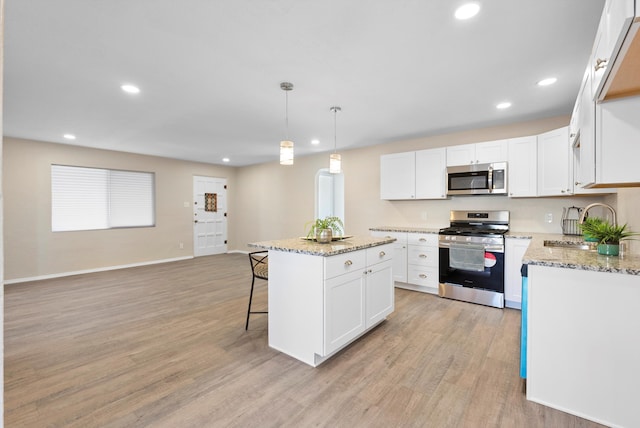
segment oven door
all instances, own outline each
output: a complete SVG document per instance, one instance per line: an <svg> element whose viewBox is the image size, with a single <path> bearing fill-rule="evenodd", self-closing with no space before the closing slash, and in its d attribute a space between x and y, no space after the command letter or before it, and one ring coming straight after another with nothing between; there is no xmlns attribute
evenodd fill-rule
<svg viewBox="0 0 640 428"><path fill-rule="evenodd" d="M477 256L475 262L473 256L468 258L471 262L465 263L459 259L464 257L455 253L459 250L450 246L451 245L441 243L439 247L439 282L442 284L448 283L470 288L482 289L504 294L504 248L488 246L482 250L484 253L479 265L477 261ZM473 251L478 251L476 247Z"/></svg>

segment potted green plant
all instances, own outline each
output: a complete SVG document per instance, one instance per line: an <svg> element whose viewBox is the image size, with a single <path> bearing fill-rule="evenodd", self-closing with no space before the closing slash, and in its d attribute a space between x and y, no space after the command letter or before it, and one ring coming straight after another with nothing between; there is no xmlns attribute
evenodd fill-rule
<svg viewBox="0 0 640 428"><path fill-rule="evenodd" d="M317 242L322 243L331 242L333 235L338 236L342 236L344 227L342 220L338 217L330 216L323 219L317 219L310 223L309 232L308 230L307 238L315 238Z"/></svg>
<svg viewBox="0 0 640 428"><path fill-rule="evenodd" d="M584 233L587 234L597 240L598 244L598 254L616 256L619 254L619 242L630 238L639 234L627 229L627 224L621 225L614 225L605 220L600 221L592 221L588 223L586 221L581 226Z"/></svg>
<svg viewBox="0 0 640 428"><path fill-rule="evenodd" d="M592 236L591 231L595 229L595 228L604 221L598 217L587 217L582 224L579 225L579 226L583 233L584 240L588 242L598 242L598 239Z"/></svg>

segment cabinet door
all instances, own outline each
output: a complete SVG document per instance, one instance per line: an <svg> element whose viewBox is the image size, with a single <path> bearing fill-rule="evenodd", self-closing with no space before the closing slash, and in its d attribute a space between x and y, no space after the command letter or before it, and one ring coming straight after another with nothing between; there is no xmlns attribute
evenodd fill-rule
<svg viewBox="0 0 640 428"><path fill-rule="evenodd" d="M577 143L577 161L574 166L575 170L575 174L574 187L580 188L591 185L595 182L595 103L593 99L591 85L591 78L588 74L581 91L579 100L580 102L579 119L578 117L580 133Z"/></svg>
<svg viewBox="0 0 640 428"><path fill-rule="evenodd" d="M508 168L508 189L510 197L533 197L537 195L537 136L514 138L509 141Z"/></svg>
<svg viewBox="0 0 640 428"><path fill-rule="evenodd" d="M393 252L393 277L394 281L406 283L407 281L407 232L401 232L371 231L371 235L377 237L387 237L396 238L396 241L392 244Z"/></svg>
<svg viewBox="0 0 640 428"><path fill-rule="evenodd" d="M531 241L530 239L522 239L509 238L505 240L505 306L520 309L521 305L522 297L521 293L522 289L522 278L521 273L522 259Z"/></svg>
<svg viewBox="0 0 640 428"><path fill-rule="evenodd" d="M361 271L345 274L325 281L324 330L324 355L327 355L354 339L365 330L365 274ZM389 262L389 275L391 275L391 267Z"/></svg>
<svg viewBox="0 0 640 428"><path fill-rule="evenodd" d="M476 163L482 163L503 162L508 160L508 141L506 138L505 140L501 140L479 143L476 144Z"/></svg>
<svg viewBox="0 0 640 428"><path fill-rule="evenodd" d="M446 199L446 148L437 148L433 149L417 151L415 156L416 174L416 199Z"/></svg>
<svg viewBox="0 0 640 428"><path fill-rule="evenodd" d="M436 267L438 264L438 246L425 246L409 245L408 252L408 265L417 265L427 267Z"/></svg>
<svg viewBox="0 0 640 428"><path fill-rule="evenodd" d="M394 309L394 292L392 268L391 260L375 264L368 268L365 276L366 280L366 287L365 291L366 303L365 307L366 315L366 321L365 328L368 328L385 319Z"/></svg>
<svg viewBox="0 0 640 428"><path fill-rule="evenodd" d="M596 109L596 128L597 132L596 141L596 183L601 184L617 185L622 184L640 184L640 168L638 168L638 159L640 159L640 97L636 96L608 102L597 104Z"/></svg>
<svg viewBox="0 0 640 428"><path fill-rule="evenodd" d="M386 155L382 155L380 159L380 199L391 200L415 199L415 152L407 152L405 153L398 153Z"/></svg>
<svg viewBox="0 0 640 428"><path fill-rule="evenodd" d="M570 166L569 150L568 127L565 127L538 135L538 196L554 196L570 194Z"/></svg>
<svg viewBox="0 0 640 428"><path fill-rule="evenodd" d="M634 16L634 0L607 0L603 12L599 26L596 35L593 52L591 60L593 83L592 81L593 94L599 102L606 97L608 89L612 82L615 71L614 62L620 62L620 58L616 58L631 26Z"/></svg>
<svg viewBox="0 0 640 428"><path fill-rule="evenodd" d="M476 144L464 144L466 145L461 145L446 147L446 165L448 166L465 165L475 163L476 159Z"/></svg>

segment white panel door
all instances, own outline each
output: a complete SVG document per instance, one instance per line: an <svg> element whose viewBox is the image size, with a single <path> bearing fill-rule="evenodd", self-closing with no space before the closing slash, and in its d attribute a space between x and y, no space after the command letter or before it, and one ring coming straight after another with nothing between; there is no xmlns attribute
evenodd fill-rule
<svg viewBox="0 0 640 428"><path fill-rule="evenodd" d="M227 206L226 179L198 176L194 176L193 188L194 196L193 210L194 214L194 257L209 255L227 253Z"/></svg>

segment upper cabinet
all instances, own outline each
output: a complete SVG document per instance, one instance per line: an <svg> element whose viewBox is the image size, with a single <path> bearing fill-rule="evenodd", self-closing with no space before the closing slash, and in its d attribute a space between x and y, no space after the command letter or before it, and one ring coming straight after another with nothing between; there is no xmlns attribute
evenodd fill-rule
<svg viewBox="0 0 640 428"><path fill-rule="evenodd" d="M570 179L572 178L569 154L569 141L568 126L538 135L537 147L538 165L537 178L538 196L564 196L571 193Z"/></svg>
<svg viewBox="0 0 640 428"><path fill-rule="evenodd" d="M640 94L640 74L637 70L640 66L640 38L638 31L640 20L633 22L635 17L638 13L634 0L607 0L605 4L596 36L590 61L590 70L592 82L592 91L596 101Z"/></svg>
<svg viewBox="0 0 640 428"><path fill-rule="evenodd" d="M415 154L416 199L446 199L446 148L436 148L418 151Z"/></svg>
<svg viewBox="0 0 640 428"><path fill-rule="evenodd" d="M508 160L508 195L511 197L533 197L537 196L537 136L530 136L528 137L515 138L509 140Z"/></svg>
<svg viewBox="0 0 640 428"><path fill-rule="evenodd" d="M507 161L508 149L508 140L502 140L479 143L451 146L446 148L446 166L465 165L479 163L485 163Z"/></svg>
<svg viewBox="0 0 640 428"><path fill-rule="evenodd" d="M398 153L381 156L380 183L380 199L391 200L424 199L446 199L445 177L446 167L445 161L446 157L446 148L437 148L412 152Z"/></svg>
<svg viewBox="0 0 640 428"><path fill-rule="evenodd" d="M416 182L415 165L415 152L407 152L384 155L380 157L380 198L388 200L398 200L415 199L415 186Z"/></svg>

